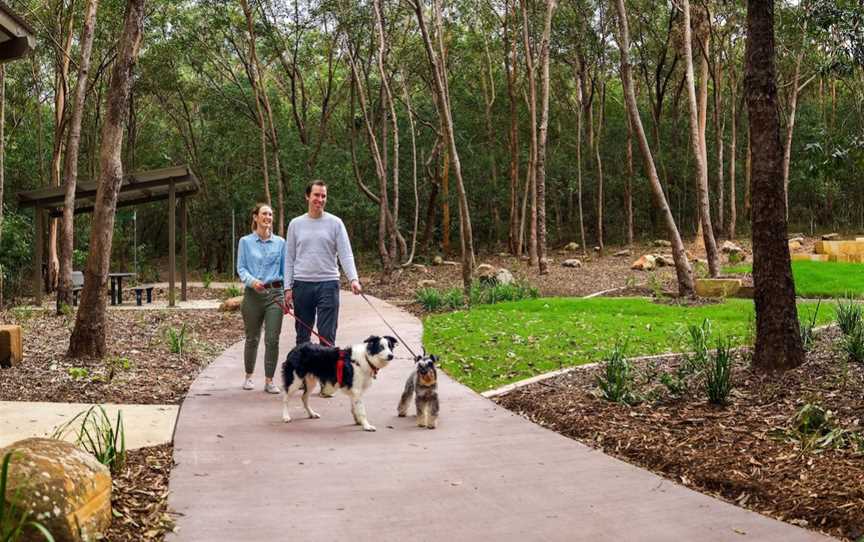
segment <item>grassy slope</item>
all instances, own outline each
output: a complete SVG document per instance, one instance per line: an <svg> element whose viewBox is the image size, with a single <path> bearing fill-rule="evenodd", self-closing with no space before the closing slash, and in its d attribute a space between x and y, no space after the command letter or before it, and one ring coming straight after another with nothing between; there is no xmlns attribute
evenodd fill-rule
<svg viewBox="0 0 864 542"><path fill-rule="evenodd" d="M427 317L424 326L424 343L427 350L440 356L442 366L450 375L479 392L552 370L600 360L618 340L627 342L626 355L632 356L685 351L688 324L699 324L706 318L710 319L715 334L736 336L738 344L751 341L754 316L752 300L730 299L724 303L691 307L657 304L644 299L612 298L581 299L575 298L546 298L476 307L471 310ZM819 312L819 321L826 322L834 317L833 305L823 305ZM811 306L801 311L802 318L813 310Z"/></svg>
<svg viewBox="0 0 864 542"><path fill-rule="evenodd" d="M792 263L793 274L797 295L807 297L842 297L850 294L858 296L864 294L864 264L837 262L823 262L797 261ZM752 267L749 263L729 268L723 271L736 274L752 272Z"/></svg>

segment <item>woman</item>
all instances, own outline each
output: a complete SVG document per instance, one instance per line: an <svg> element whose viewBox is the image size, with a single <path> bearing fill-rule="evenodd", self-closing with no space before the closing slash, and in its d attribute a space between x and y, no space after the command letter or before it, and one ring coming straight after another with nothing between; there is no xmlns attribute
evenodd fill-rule
<svg viewBox="0 0 864 542"><path fill-rule="evenodd" d="M241 311L243 316L246 338L244 352L245 376L243 390L254 390L253 376L261 330L263 323L265 330L265 393L280 394L280 390L272 381L277 366L279 337L282 325L283 313L280 304L284 296L283 284L284 270L284 239L272 233L273 211L271 207L259 202L252 212L252 233L241 238L238 249L237 272L245 287Z"/></svg>

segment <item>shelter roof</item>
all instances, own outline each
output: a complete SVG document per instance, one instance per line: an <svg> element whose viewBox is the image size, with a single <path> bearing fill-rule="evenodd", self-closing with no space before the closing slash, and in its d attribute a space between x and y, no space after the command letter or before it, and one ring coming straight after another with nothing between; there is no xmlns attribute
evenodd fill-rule
<svg viewBox="0 0 864 542"><path fill-rule="evenodd" d="M36 43L35 38L35 32L31 26L22 17L17 14L4 2L0 0L0 63L14 60L28 53L35 48Z"/></svg>
<svg viewBox="0 0 864 542"><path fill-rule="evenodd" d="M173 182L176 197L184 197L197 193L200 188L199 182L187 165L182 165L146 171L134 172L126 175L121 186L117 207L132 206L169 199L170 187ZM31 191L17 193L20 208L37 207L49 209L51 215L61 215L64 204L64 186L43 188ZM94 208L98 183L93 181L77 182L75 197L75 214L92 212Z"/></svg>

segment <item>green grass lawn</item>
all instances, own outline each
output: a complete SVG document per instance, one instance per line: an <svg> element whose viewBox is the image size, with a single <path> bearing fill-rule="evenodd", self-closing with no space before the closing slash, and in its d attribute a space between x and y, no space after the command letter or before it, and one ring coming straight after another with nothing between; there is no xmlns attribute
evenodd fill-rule
<svg viewBox="0 0 864 542"><path fill-rule="evenodd" d="M601 360L618 340L627 342L626 356L633 356L686 351L687 324L701 324L705 318L710 319L715 335L735 336L738 345L751 341L755 317L752 300L730 299L723 303L691 307L657 304L645 299L625 298L545 298L476 307L470 310L426 317L424 324L424 344L427 350L441 356L440 364L448 374L477 391L484 391L552 370ZM834 319L834 304L823 303L818 314L819 322L826 323ZM802 319L814 310L815 304L798 308Z"/></svg>
<svg viewBox="0 0 864 542"><path fill-rule="evenodd" d="M792 261L792 267L797 295L805 297L825 297L829 298L842 297L849 295L859 296L864 294L864 264L839 262ZM737 266L724 269L724 272L735 274L748 273L752 271L752 264L743 264Z"/></svg>

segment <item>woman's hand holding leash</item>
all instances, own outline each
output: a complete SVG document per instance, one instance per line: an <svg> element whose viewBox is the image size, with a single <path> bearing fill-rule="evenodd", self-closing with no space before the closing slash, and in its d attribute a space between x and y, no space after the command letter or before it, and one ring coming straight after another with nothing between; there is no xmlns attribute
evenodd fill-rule
<svg viewBox="0 0 864 542"><path fill-rule="evenodd" d="M256 291L260 293L264 292L265 288L264 283L256 279L256 280L253 281L252 286Z"/></svg>

